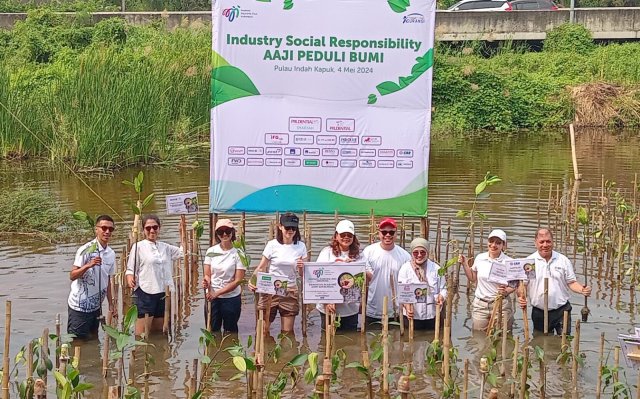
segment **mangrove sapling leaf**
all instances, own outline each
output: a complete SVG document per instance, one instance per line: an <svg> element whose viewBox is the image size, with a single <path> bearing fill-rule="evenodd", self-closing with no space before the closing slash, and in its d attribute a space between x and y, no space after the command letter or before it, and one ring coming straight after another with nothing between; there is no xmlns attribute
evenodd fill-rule
<svg viewBox="0 0 640 399"><path fill-rule="evenodd" d="M72 214L72 215L74 219L82 222L86 222L88 224L89 228L93 228L95 224L94 220L87 212L81 211L77 211Z"/></svg>
<svg viewBox="0 0 640 399"><path fill-rule="evenodd" d="M153 199L154 199L155 195L154 193L151 193L144 199L142 204L142 208L146 208Z"/></svg>
<svg viewBox="0 0 640 399"><path fill-rule="evenodd" d="M136 177L134 179L134 187L135 191L139 194L142 193L143 189L143 183L144 175L142 171L140 171Z"/></svg>
<svg viewBox="0 0 640 399"><path fill-rule="evenodd" d="M370 373L369 369L365 367L362 363L355 361L346 365L345 368L354 368L361 374L366 378L369 378Z"/></svg>
<svg viewBox="0 0 640 399"><path fill-rule="evenodd" d="M245 376L245 373L243 372L239 372L230 378L229 381L234 381L239 380Z"/></svg>
<svg viewBox="0 0 640 399"><path fill-rule="evenodd" d="M581 225L586 225L589 223L589 219L587 210L584 206L579 206L576 213L576 217L578 221Z"/></svg>
<svg viewBox="0 0 640 399"><path fill-rule="evenodd" d="M233 363L237 370L238 370L243 373L247 371L247 365L243 356L234 356L232 360Z"/></svg>
<svg viewBox="0 0 640 399"><path fill-rule="evenodd" d="M90 246L86 248L82 251L81 255L84 255L92 253L97 251L98 248L97 243L98 242L93 242Z"/></svg>
<svg viewBox="0 0 640 399"><path fill-rule="evenodd" d="M308 357L308 354L304 353L303 354L299 354L297 355L286 364L286 366L297 367L303 366L307 361Z"/></svg>

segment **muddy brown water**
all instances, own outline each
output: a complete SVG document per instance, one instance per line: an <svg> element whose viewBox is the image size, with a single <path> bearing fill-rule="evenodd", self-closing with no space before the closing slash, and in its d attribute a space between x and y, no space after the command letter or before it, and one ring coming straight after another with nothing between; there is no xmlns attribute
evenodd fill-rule
<svg viewBox="0 0 640 399"><path fill-rule="evenodd" d="M542 224L546 225L546 200L550 183L566 189L573 174L568 136L564 131L510 134L492 133L432 141L429 176L429 212L433 221L438 214L444 222L450 218L453 237L463 240L465 222L455 218L456 210L470 208L475 185L489 170L504 181L491 189L490 199L481 200L479 208L489 216L486 226L501 227L508 233L508 251L513 256L525 256L534 251L533 236L537 223L538 189L542 183ZM61 313L65 330L69 284L68 274L78 243L56 245L30 238L2 236L0 240L0 299L12 301L11 358L31 339L40 336L46 326L53 332L56 313ZM592 313L587 324L582 324L581 347L586 357L585 367L579 370L579 397L594 397L597 377L600 332L606 333L609 364L613 364L613 349L617 334L631 332L636 324L637 308L627 282L620 292L612 291L610 283L589 277L594 292L589 304ZM155 347L152 351L155 361L149 381L149 398L186 398L188 390L185 378L194 358L198 358L198 338L203 325L203 299L198 289L186 305L178 334L169 342L161 337L154 338ZM640 171L640 132L612 133L593 131L579 134L577 145L578 160L583 177L582 192L599 188L602 175L625 188L631 188L634 174ZM76 177L68 173L21 163L0 163L0 190L26 186L49 190L56 201L69 210L81 209L95 214L109 211ZM195 168L144 167L147 192L156 192L156 198L149 209L163 216L165 195L198 190L200 201L206 205L209 174L207 160L203 159ZM486 353L488 345L484 334L472 334L469 305L472 298L467 294L463 275L458 300L454 303L453 344L459 348L458 368L462 369L462 358L471 360L470 397L479 396L479 358ZM413 347L392 328L391 364L412 362L418 379L411 384L415 397L438 397L442 386L440 377L425 376L424 353L433 334L417 332ZM132 194L120 181L134 177L139 169L131 168L106 176L84 175L85 181L126 220L131 220L131 213L124 201ZM548 363L547 397L571 397L571 368L554 363L560 349L560 337L536 336L532 342L546 350ZM310 316L308 337L303 339L297 318L295 340L285 344L280 363L268 365L267 382L273 379L280 368L299 351L324 351L318 313L314 311ZM82 351L80 369L87 380L96 385L89 397L100 397L102 392L100 342L81 343ZM364 398L366 385L355 370L342 370L332 387L332 398ZM256 264L267 237L268 216L249 215L247 225L248 249ZM222 369L220 381L215 383L212 397L246 397L245 381L227 381L236 373L231 365ZM312 253L316 256L332 234L333 215L308 217L312 228ZM360 360L360 333L337 336L337 347L345 350L347 363ZM239 336L243 342L254 333L253 298L245 293ZM178 242L178 218L164 216L161 240ZM282 397L306 397L313 388L302 381L292 390L289 383ZM124 244L124 222L117 221L118 229L112 244L119 252ZM366 237L368 226L367 216L354 217L359 237ZM627 380L634 392L637 372L622 362ZM572 295L574 322L583 304L581 297ZM515 335L523 336L522 317L518 311L514 331ZM532 397L536 397L537 363L532 370ZM0 327L0 342L5 336L3 315ZM577 262L576 272L582 276L581 262ZM277 322L272 328L272 336L277 337ZM374 389L379 390L382 381L374 381ZM50 377L50 394L55 394Z"/></svg>

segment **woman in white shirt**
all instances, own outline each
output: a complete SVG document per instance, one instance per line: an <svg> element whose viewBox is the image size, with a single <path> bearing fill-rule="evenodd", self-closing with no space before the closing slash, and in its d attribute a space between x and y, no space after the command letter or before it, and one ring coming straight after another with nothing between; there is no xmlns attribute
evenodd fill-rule
<svg viewBox="0 0 640 399"><path fill-rule="evenodd" d="M270 324L275 320L276 314L280 312L281 322L281 330L285 333L292 333L296 316L299 312L298 290L296 277L303 262L307 260L307 248L301 240L301 235L299 229L299 219L294 213L286 213L281 216L275 239L268 242L263 252L261 260L254 273L261 272L267 272L279 276L279 280L287 284L286 296L261 294L258 303L258 311L265 310L270 307L268 321L265 325L265 332L269 331ZM248 286L250 290L255 291L257 287L249 282Z"/></svg>
<svg viewBox="0 0 640 399"><path fill-rule="evenodd" d="M503 252L506 246L507 240L506 233L502 230L496 229L491 231L488 237L487 252L477 255L471 267L467 258L461 255L461 260L468 280L473 283L477 282L473 304L472 312L473 326L473 330L485 330L488 326L497 296L500 295L505 299L502 302L502 316L508 320L508 329L511 330L513 322L513 305L511 300L507 298L510 294L514 292L516 288L506 285L498 284L488 281L491 268L493 262L502 263L512 259Z"/></svg>
<svg viewBox="0 0 640 399"><path fill-rule="evenodd" d="M317 262L364 262L364 258L360 249L360 244L355 234L354 224L348 220L342 220L337 225L333 236L330 245L322 249L317 258ZM316 307L321 314L321 323L322 329L325 329L325 312L334 313L340 317L340 326L337 330L348 331L353 331L357 330L360 307L360 302L351 302L353 303L330 304L317 304Z"/></svg>
<svg viewBox="0 0 640 399"><path fill-rule="evenodd" d="M238 323L241 313L241 283L245 276L246 268L242 263L237 249L232 245L236 238L236 230L230 219L219 219L215 227L215 237L217 244L207 250L204 265L204 278L202 284L207 291L206 298L211 304L210 308L211 312L209 316L211 331L218 332L223 328L226 333L238 333Z"/></svg>
<svg viewBox="0 0 640 399"><path fill-rule="evenodd" d="M414 319L414 329L419 330L434 330L435 326L436 306L442 306L447 296L447 291L444 278L438 276L439 265L428 259L428 249L429 245L427 240L422 238L416 238L411 242L410 247L411 260L403 264L399 270L398 279L398 284L427 284L427 294L421 293L425 300L414 304L403 304L404 324L408 325L408 319Z"/></svg>
<svg viewBox="0 0 640 399"><path fill-rule="evenodd" d="M145 315L149 316L151 320L149 331L161 331L164 323L165 299L165 288L168 286L172 292L174 288L172 272L173 260L182 258L183 254L182 248L158 241L159 230L161 226L160 219L155 215L144 215L142 222L146 239L133 244L128 259L126 275L129 287L135 290L135 302L138 312L138 318L135 329L136 335L141 335L145 331L144 324Z"/></svg>

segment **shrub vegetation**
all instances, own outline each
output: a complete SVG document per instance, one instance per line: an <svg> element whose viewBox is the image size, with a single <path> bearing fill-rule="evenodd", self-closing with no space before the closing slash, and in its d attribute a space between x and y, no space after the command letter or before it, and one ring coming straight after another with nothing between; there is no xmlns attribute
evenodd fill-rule
<svg viewBox="0 0 640 399"><path fill-rule="evenodd" d="M118 19L111 19L92 24L90 14L78 13L70 19L42 9L30 11L26 20L17 24L12 31L0 31L0 158L47 157L55 162L63 161L76 168L116 168L138 163L171 162L189 156L190 146L208 143L209 127L211 36L207 27L167 31L161 21L149 26L131 26ZM639 126L640 110L636 88L640 80L640 43L595 45L583 27L567 24L551 32L542 52L533 52L507 43L490 51L481 43L469 43L456 47L438 44L433 81L433 131L437 133L481 129L508 130L541 128L566 125L574 120L576 94L588 92L592 98L598 90L571 90L587 83L606 83L616 88L607 92L619 94L610 98L608 118L599 123L620 126ZM590 107L582 101L582 110Z"/></svg>

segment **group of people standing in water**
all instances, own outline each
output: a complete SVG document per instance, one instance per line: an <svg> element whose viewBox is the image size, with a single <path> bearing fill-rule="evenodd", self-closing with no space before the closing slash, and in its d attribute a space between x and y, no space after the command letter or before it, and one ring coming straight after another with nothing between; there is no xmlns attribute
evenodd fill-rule
<svg viewBox="0 0 640 399"><path fill-rule="evenodd" d="M316 262L361 262L365 264L367 287L365 324L380 322L383 316L384 296L389 297L387 313L394 314L392 299L396 292L394 284L427 284L427 299L419 303L401 304L403 323L408 324L411 319L415 329L431 330L435 328L436 309L444 304L448 296L445 280L439 273L440 265L430 259L428 241L418 237L410 243L410 252L396 244L397 222L387 216L378 222L378 241L362 249L353 222L342 219L336 226L329 244L319 252ZM511 329L514 318L514 304L526 309L528 302L533 306L531 316L535 330L543 330L544 279L548 278L549 329L561 335L564 310L571 312L570 291L586 296L591 295L591 288L578 282L571 262L563 255L554 250L552 233L547 229L539 229L535 235L536 251L529 256L535 268L523 288L489 282L489 273L494 263L502 263L511 259L506 253L508 235L502 230L497 229L490 232L487 242L487 251L471 259L459 256L467 279L476 286L472 303L473 330L487 329L497 299L501 297L502 314ZM110 292L109 276L115 272L115 254L108 244L116 225L108 215L97 217L95 238L78 249L70 275L72 282L69 304L68 332L82 338L97 332L104 298L108 299L110 312L116 312ZM145 239L133 244L128 258L126 276L138 309L137 335L146 329L161 330L163 325L165 287L173 288L172 263L183 256L182 248L159 241L160 219L153 214L142 218ZM213 332L237 333L242 306L241 297L242 285L247 276L247 269L233 244L236 239L236 229L231 219L219 219L215 226L215 245L207 250L202 283L211 312L207 317ZM281 214L275 237L266 244L259 263L252 273L268 272L282 277L287 283L286 295L259 294L257 310L268 311L266 329L280 315L281 331L293 333L295 319L300 311L298 281L305 263L310 261L306 246L301 240L298 217L292 213ZM361 303L318 304L315 308L323 315L334 314L340 319L339 330L357 331ZM248 289L255 292L257 287L249 281Z"/></svg>

